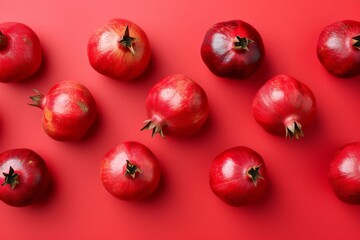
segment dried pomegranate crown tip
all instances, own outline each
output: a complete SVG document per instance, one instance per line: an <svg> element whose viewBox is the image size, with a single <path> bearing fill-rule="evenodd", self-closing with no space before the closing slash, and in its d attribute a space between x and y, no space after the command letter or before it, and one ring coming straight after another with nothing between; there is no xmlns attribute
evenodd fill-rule
<svg viewBox="0 0 360 240"><path fill-rule="evenodd" d="M136 166L136 165L132 163L128 160L125 161L127 162L125 175L129 175L133 178L137 177L136 176L136 173L142 173L141 169Z"/></svg>
<svg viewBox="0 0 360 240"><path fill-rule="evenodd" d="M257 183L259 179L264 180L265 180L264 177L263 178L259 172L261 165L261 164L257 166L255 166L250 168L247 173L248 173L248 175L253 183L254 183L255 187L257 186Z"/></svg>
<svg viewBox="0 0 360 240"><path fill-rule="evenodd" d="M30 98L33 102L32 103L28 103L28 105L33 106L40 107L41 105L41 101L43 97L43 94L36 89L33 89L33 91L37 94L33 96L30 96Z"/></svg>
<svg viewBox="0 0 360 240"><path fill-rule="evenodd" d="M286 138L294 139L292 138L296 137L294 138L299 139L300 135L301 137L305 137L304 136L302 129L301 124L295 121L286 126Z"/></svg>
<svg viewBox="0 0 360 240"><path fill-rule="evenodd" d="M131 37L129 33L129 29L127 24L126 26L123 37L119 42L119 43L125 47L127 47L133 55L135 55L135 51L133 47L133 43L135 39L136 38Z"/></svg>
<svg viewBox="0 0 360 240"><path fill-rule="evenodd" d="M160 123L154 123L154 122L150 120L146 120L145 122L144 120L145 126L139 131L148 130L152 130L152 137L153 137L158 133L160 134L162 138L165 138L165 136L163 132L162 127Z"/></svg>
<svg viewBox="0 0 360 240"><path fill-rule="evenodd" d="M360 50L360 35L359 35L355 37L353 39L353 46Z"/></svg>
<svg viewBox="0 0 360 240"><path fill-rule="evenodd" d="M9 173L4 173L3 171L3 175L5 176L4 182L0 185L3 186L4 186L8 184L10 185L13 190L19 183L18 178L18 174L15 173L13 168L10 165Z"/></svg>
<svg viewBox="0 0 360 240"><path fill-rule="evenodd" d="M237 49L241 49L247 51L249 51L248 45L253 42L254 42L254 41L245 37L236 36L234 40L234 48Z"/></svg>

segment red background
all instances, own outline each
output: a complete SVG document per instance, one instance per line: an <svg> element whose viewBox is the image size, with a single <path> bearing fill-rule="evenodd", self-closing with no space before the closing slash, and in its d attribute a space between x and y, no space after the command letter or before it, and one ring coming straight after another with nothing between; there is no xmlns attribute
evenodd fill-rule
<svg viewBox="0 0 360 240"><path fill-rule="evenodd" d="M339 2L323 0L290 1L286 0L255 1L192 1L141 0L123 1L108 0L96 1L36 1L13 0L1 2L0 21L16 21L25 23L39 35L44 53L44 62L40 71L27 81L0 85L0 151L22 147L31 148L44 158L53 176L53 185L47 197L35 205L24 208L14 208L1 203L0 238L6 239L154 239L359 239L360 208L342 203L334 195L327 182L326 171L328 163L337 148L344 144L360 140L360 129L358 124L360 117L360 79L338 79L328 74L318 62L315 50L318 36L322 28L335 21L345 19L359 20L360 1L356 0L343 0ZM211 114L204 128L195 136L183 139L151 137L149 132L139 132L146 117L144 103L148 90L157 80L174 73L183 73L197 81L208 94ZM104 77L93 70L88 62L86 49L88 38L93 30L114 16L135 21L145 30L151 42L153 55L151 63L145 74L136 81L128 83L120 82ZM251 113L252 98L262 84L275 74L288 74L307 84L316 96L318 108L316 124L305 130L305 138L295 141L269 135L254 120ZM200 57L200 46L206 30L214 23L232 19L241 19L253 25L262 35L266 50L265 63L249 80L239 81L217 78L209 72ZM46 92L55 83L62 80L76 80L88 87L98 104L99 118L88 136L81 141L64 143L52 140L42 131L40 110L27 105L33 88ZM159 159L163 172L160 188L152 198L141 202L126 202L116 199L106 192L99 179L99 162L103 155L115 145L126 140L137 140L149 147ZM208 181L209 164L219 152L237 145L249 146L263 156L269 173L270 188L265 198L257 204L239 208L226 205L211 192Z"/></svg>

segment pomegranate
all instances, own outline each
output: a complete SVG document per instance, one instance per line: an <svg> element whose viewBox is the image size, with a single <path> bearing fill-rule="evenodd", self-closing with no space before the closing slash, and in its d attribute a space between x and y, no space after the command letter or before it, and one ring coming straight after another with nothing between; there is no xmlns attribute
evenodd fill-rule
<svg viewBox="0 0 360 240"><path fill-rule="evenodd" d="M248 147L238 146L225 150L217 156L211 164L210 169L210 186L213 192L221 199L227 203L234 206L243 206L254 202L263 197L267 186L266 173L266 168L262 157L256 152Z"/></svg>
<svg viewBox="0 0 360 240"><path fill-rule="evenodd" d="M302 129L310 124L315 119L316 105L315 98L310 88L303 83L291 77L284 75L277 75L269 80L259 89L254 98L252 108L255 120L269 133L280 136L285 136L291 138L295 137L297 139L304 134L303 133Z"/></svg>
<svg viewBox="0 0 360 240"><path fill-rule="evenodd" d="M0 154L0 173L1 171L0 180L1 184L0 189L0 200L11 206L20 207L28 206L38 199L42 195L43 195L50 182L50 175L43 159L38 154L31 150L21 148L19 149L14 149L5 151Z"/></svg>
<svg viewBox="0 0 360 240"><path fill-rule="evenodd" d="M132 22L124 19L112 19L106 23L95 31L91 36L88 43L88 56L91 66L98 72L108 77L120 80L127 81L134 79L143 73L149 62L151 54L149 41L146 34L139 26Z"/></svg>
<svg viewBox="0 0 360 240"><path fill-rule="evenodd" d="M208 101L205 91L194 81L185 75L179 74L174 74L163 79L156 83L150 90L146 99L146 106L148 118L145 122L145 126L140 130L148 129L152 130L152 136L158 133L164 138L164 135L183 136L188 136L193 134L200 129L206 120L208 115Z"/></svg>
<svg viewBox="0 0 360 240"><path fill-rule="evenodd" d="M319 38L317 48L317 55L319 60L328 72L338 77L355 77L360 75L360 22L352 20L343 20L326 26L321 32Z"/></svg>
<svg viewBox="0 0 360 240"><path fill-rule="evenodd" d="M328 176L331 187L337 197L344 202L351 204L360 204L360 143L356 142L345 145L338 149L335 155L329 163Z"/></svg>
<svg viewBox="0 0 360 240"><path fill-rule="evenodd" d="M204 62L211 72L216 75L222 77L240 79L248 78L251 75L260 67L263 61L265 52L262 38L258 31L251 25L241 20L232 20L217 23L212 26L206 33L201 48L201 56Z"/></svg>
<svg viewBox="0 0 360 240"><path fill-rule="evenodd" d="M37 72L42 62L42 51L39 39L35 32L29 27L22 23L14 22L6 22L4 23L0 23L0 82L8 83L25 79Z"/></svg>
<svg viewBox="0 0 360 240"><path fill-rule="evenodd" d="M160 181L160 166L156 157L147 147L140 143L132 141L128 141L118 145L113 148L102 158L100 171L101 181L108 192L119 199L132 201L135 200L140 200L147 197L155 191Z"/></svg>
<svg viewBox="0 0 360 240"><path fill-rule="evenodd" d="M74 81L62 81L53 86L46 95L44 95L35 89L36 95L31 97L30 98L34 101L30 105L38 107L43 110L43 116L42 120L43 124L43 128L48 135L55 140L64 141L70 141L77 140L84 136L87 131L93 123L96 117L97 112L96 107L96 103L88 89L84 86Z"/></svg>

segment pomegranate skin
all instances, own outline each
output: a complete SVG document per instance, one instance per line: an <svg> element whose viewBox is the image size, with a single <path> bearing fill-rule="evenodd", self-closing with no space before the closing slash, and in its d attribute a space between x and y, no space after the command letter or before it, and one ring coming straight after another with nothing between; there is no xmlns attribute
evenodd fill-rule
<svg viewBox="0 0 360 240"><path fill-rule="evenodd" d="M39 38L33 30L25 24L16 22L5 22L0 24L0 82L6 83L18 81L25 79L37 72L41 65L42 61L42 50Z"/></svg>
<svg viewBox="0 0 360 240"><path fill-rule="evenodd" d="M159 132L162 136L166 135L179 136L188 136L193 134L201 128L208 116L208 100L205 91L194 81L185 75L179 74L174 74L163 79L156 83L150 90L146 99L146 105L148 120L145 121L146 125L143 129L148 129L153 130L153 135Z"/></svg>
<svg viewBox="0 0 360 240"><path fill-rule="evenodd" d="M317 57L326 70L332 75L343 78L352 78L360 75L360 22L352 20L343 20L326 26L321 32L318 40L317 51Z"/></svg>
<svg viewBox="0 0 360 240"><path fill-rule="evenodd" d="M87 131L94 122L97 114L96 103L88 89L81 84L74 81L62 81L53 86L45 96L39 93L35 96L31 97L34 103L29 105L40 107L43 111L42 123L44 131L52 138L59 141L73 141L78 140L84 136Z"/></svg>
<svg viewBox="0 0 360 240"><path fill-rule="evenodd" d="M339 148L329 164L328 173L328 177L330 185L333 191L338 198L342 201L346 203L353 204L360 204L360 142L353 142L355 143L350 143Z"/></svg>
<svg viewBox="0 0 360 240"><path fill-rule="evenodd" d="M245 79L252 75L263 63L265 52L262 38L258 31L251 25L241 20L231 20L214 24L205 34L201 48L201 55L202 59L210 71L217 76L222 77L236 79Z"/></svg>
<svg viewBox="0 0 360 240"><path fill-rule="evenodd" d="M301 82L291 77L284 75L277 75L269 80L259 89L254 98L252 108L254 118L265 130L273 135L298 138L303 135L302 128L305 128L313 122L316 114L316 104L315 97L310 88Z"/></svg>
<svg viewBox="0 0 360 240"><path fill-rule="evenodd" d="M238 146L225 150L217 156L211 164L210 169L210 186L214 194L230 205L237 206L243 206L257 201L263 197L265 193L267 185L267 171L262 157L256 152L248 147Z"/></svg>

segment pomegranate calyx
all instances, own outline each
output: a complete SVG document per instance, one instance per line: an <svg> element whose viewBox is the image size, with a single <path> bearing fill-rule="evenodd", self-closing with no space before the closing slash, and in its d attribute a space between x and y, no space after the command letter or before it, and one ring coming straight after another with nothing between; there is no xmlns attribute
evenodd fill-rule
<svg viewBox="0 0 360 240"><path fill-rule="evenodd" d="M127 47L133 55L135 55L135 51L133 47L133 43L135 39L136 38L131 37L129 33L129 31L128 24L125 29L123 37L119 42L122 46Z"/></svg>
<svg viewBox="0 0 360 240"><path fill-rule="evenodd" d="M7 44L7 38L0 30L0 50L5 48Z"/></svg>
<svg viewBox="0 0 360 240"><path fill-rule="evenodd" d="M360 50L360 35L359 35L353 38L353 46L358 49Z"/></svg>
<svg viewBox="0 0 360 240"><path fill-rule="evenodd" d="M13 167L12 169L11 165L8 173L4 173L3 171L3 175L5 176L4 182L0 185L2 186L6 186L5 185L9 184L12 189L13 189L19 184L19 180L18 179L19 175L15 173Z"/></svg>
<svg viewBox="0 0 360 240"><path fill-rule="evenodd" d="M136 166L136 165L132 163L128 160L125 161L127 162L125 175L127 176L128 175L132 177L134 179L136 177L137 173L142 173L141 169Z"/></svg>
<svg viewBox="0 0 360 240"><path fill-rule="evenodd" d="M33 89L33 91L37 94L33 96L30 96L30 98L33 102L34 103L29 103L27 104L31 106L40 107L40 109L42 105L42 101L44 97L43 94L36 89Z"/></svg>
<svg viewBox="0 0 360 240"><path fill-rule="evenodd" d="M253 183L254 183L255 187L257 186L257 183L259 179L264 180L264 177L261 176L259 172L261 165L260 163L260 165L252 167L247 171L247 174Z"/></svg>
<svg viewBox="0 0 360 240"><path fill-rule="evenodd" d="M146 130L152 130L152 137L153 137L158 133L160 134L163 139L165 136L162 129L162 124L160 123L155 122L150 119L149 119L145 121L144 120L145 125L142 129L141 127L141 131Z"/></svg>
<svg viewBox="0 0 360 240"><path fill-rule="evenodd" d="M234 39L234 48L237 49L248 51L249 51L248 45L253 42L254 42L254 41L245 37L236 36Z"/></svg>
<svg viewBox="0 0 360 240"><path fill-rule="evenodd" d="M304 137L304 135L302 129L301 124L295 121L292 122L286 126L286 138L294 139L292 138L296 137L294 138L299 139L299 137Z"/></svg>

